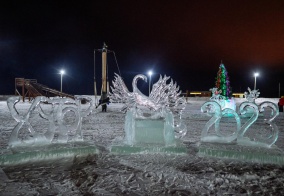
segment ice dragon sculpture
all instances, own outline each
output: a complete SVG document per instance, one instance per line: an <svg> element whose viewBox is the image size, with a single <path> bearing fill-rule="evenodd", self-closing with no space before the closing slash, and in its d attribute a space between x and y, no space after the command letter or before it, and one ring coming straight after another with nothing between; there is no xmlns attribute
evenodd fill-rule
<svg viewBox="0 0 284 196"><path fill-rule="evenodd" d="M115 78L112 83L114 87L111 87L112 93L109 95L111 102L115 102L124 103L123 109L121 110L125 112L131 108L147 107L149 109L153 111L159 111L163 109L168 109L175 114L180 114L185 107L186 101L184 97L180 97L181 93L176 83L173 83L172 78L169 84L166 82L171 78L166 76L162 77L161 74L158 81L154 84L151 92L149 97L145 96L137 87L137 83L139 79L141 79L147 82L147 78L145 75L139 74L134 77L132 84L133 92L130 92L126 86L123 80L119 75L115 74Z"/></svg>
<svg viewBox="0 0 284 196"><path fill-rule="evenodd" d="M13 118L17 121L17 125L13 129L8 143L10 147L24 146L28 145L33 146L45 145L53 143L66 143L70 140L77 141L83 141L83 137L81 128L82 124L82 118L87 116L92 112L93 104L92 99L86 96L76 96L75 100L68 98L60 98L58 97L50 99L46 97L40 96L34 99L28 111L24 114L20 114L16 108L16 104L20 101L20 97L11 97L7 100L7 104ZM44 120L43 125L47 125L47 127L40 125L41 129L38 131L36 124L37 119L32 118L36 112ZM66 114L72 112L75 116L74 122L65 119ZM82 109L81 102L83 101L87 102L90 106L86 109ZM73 131L74 136L71 138L68 134ZM58 140L54 141L55 134L57 134L57 139ZM25 133L27 130L29 134ZM44 122L49 121L46 123Z"/></svg>

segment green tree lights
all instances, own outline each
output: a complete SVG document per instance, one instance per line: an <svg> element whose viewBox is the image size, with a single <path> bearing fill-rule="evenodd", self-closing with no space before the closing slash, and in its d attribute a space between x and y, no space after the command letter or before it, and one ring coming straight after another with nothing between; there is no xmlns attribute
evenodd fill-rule
<svg viewBox="0 0 284 196"><path fill-rule="evenodd" d="M220 93L226 100L231 98L232 97L232 93L229 78L228 73L224 65L224 64L221 63L219 67L218 74L217 72L216 84L215 84L218 91L221 90L221 93Z"/></svg>

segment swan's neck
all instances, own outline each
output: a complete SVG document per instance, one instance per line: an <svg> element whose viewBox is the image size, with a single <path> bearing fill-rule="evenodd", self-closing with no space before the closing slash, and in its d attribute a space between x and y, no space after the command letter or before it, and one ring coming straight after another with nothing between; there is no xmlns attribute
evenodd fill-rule
<svg viewBox="0 0 284 196"><path fill-rule="evenodd" d="M134 93L138 93L142 94L140 91L137 87L137 83L139 79L145 79L140 75L136 75L133 80L132 83L133 91Z"/></svg>

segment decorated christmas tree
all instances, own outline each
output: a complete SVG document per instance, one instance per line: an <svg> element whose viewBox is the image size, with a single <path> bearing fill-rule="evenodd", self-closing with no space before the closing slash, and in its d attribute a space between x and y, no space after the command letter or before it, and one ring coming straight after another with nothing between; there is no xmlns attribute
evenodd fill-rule
<svg viewBox="0 0 284 196"><path fill-rule="evenodd" d="M221 63L219 67L219 70L217 74L216 83L216 87L218 90L219 92L221 89L220 95L222 95L226 100L231 98L232 94L228 73L223 63Z"/></svg>

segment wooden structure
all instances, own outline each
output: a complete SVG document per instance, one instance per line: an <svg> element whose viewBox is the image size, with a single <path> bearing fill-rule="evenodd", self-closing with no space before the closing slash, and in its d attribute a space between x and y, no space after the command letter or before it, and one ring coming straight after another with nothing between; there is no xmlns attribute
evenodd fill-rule
<svg viewBox="0 0 284 196"><path fill-rule="evenodd" d="M28 98L30 102L30 100L38 96L55 97L53 96L68 97L74 99L74 96L69 94L64 93L54 89L52 89L48 87L37 82L37 80L35 79L15 78L15 94L18 95L22 96L22 100L25 101L26 98Z"/></svg>

